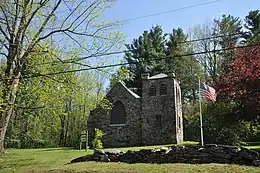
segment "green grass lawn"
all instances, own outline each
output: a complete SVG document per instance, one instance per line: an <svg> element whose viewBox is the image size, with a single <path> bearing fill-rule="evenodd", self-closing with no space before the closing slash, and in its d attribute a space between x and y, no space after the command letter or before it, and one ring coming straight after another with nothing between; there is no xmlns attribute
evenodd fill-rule
<svg viewBox="0 0 260 173"><path fill-rule="evenodd" d="M0 157L0 173L10 173L14 172L19 173L23 173L27 172L32 173L144 173L148 172L165 173L207 173L211 172L216 173L241 172L260 173L260 168L255 167L241 166L237 165L217 164L149 164L137 164L115 163L107 163L87 162L71 164L67 164L71 160L78 157L88 154L92 154L94 152L92 150L84 151L75 150L63 148L52 148L48 149L7 149L4 156ZM160 148L163 146L151 146L149 147L136 147L130 149L137 150L146 148ZM120 150L129 150L130 148L120 148Z"/></svg>

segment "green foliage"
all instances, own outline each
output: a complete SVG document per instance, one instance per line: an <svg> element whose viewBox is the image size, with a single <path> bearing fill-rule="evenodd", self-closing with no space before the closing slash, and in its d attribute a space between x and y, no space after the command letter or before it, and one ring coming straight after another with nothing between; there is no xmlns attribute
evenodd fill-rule
<svg viewBox="0 0 260 173"><path fill-rule="evenodd" d="M255 121L257 122L246 122L246 128L248 132L247 136L247 140L245 141L251 141L253 144L253 142L258 143L260 142L260 126L259 122ZM252 145L251 143L250 145Z"/></svg>
<svg viewBox="0 0 260 173"><path fill-rule="evenodd" d="M142 35L138 38L133 40L132 44L125 45L130 52L125 53L125 60L130 64L126 67L133 75L126 79L125 78L125 82L128 87L137 89L137 94L141 95L142 83L141 74L145 72L149 72L151 76L159 73L163 73L174 72L177 77L181 81L182 97L187 100L192 100L196 99L196 89L195 85L197 82L194 78L194 74L200 74L202 70L200 66L198 61L192 56L179 56L181 55L193 52L191 45L185 43L187 40L187 36L181 28L173 29L172 33L166 34L165 35L161 27L157 25L158 26L153 27L148 31L144 31Z"/></svg>
<svg viewBox="0 0 260 173"><path fill-rule="evenodd" d="M103 109L109 110L112 109L113 105L110 101L104 98L104 99L101 100L99 106Z"/></svg>
<svg viewBox="0 0 260 173"><path fill-rule="evenodd" d="M6 142L5 147L9 148L13 148L20 149L21 147L21 141L19 140L11 139L7 138L5 142L5 144Z"/></svg>
<svg viewBox="0 0 260 173"><path fill-rule="evenodd" d="M242 22L240 18L229 15L223 15L220 19L216 20L214 20L214 22L217 28L217 33L216 31L215 35L224 35L227 37L222 37L217 39L217 41L219 45L222 49L228 49L234 47L239 40L239 38L242 36L236 33L242 33ZM220 72L224 71L228 71L230 69L225 65L231 63L232 63L236 57L235 55L235 51L233 50L226 50L222 52L217 53L221 56L220 63L219 69L220 67Z"/></svg>
<svg viewBox="0 0 260 173"><path fill-rule="evenodd" d="M0 35L0 60L5 59L7 63L0 67L5 69L0 71L0 106L1 114L0 127L4 128L8 127L7 136L15 140L20 140L23 148L27 147L54 146L75 146L77 139L75 134L82 128L86 128L88 115L89 111L99 102L103 94L102 82L100 82L97 73L92 71L71 73L75 70L83 66L91 67L86 60L79 57L101 54L114 50L122 40L122 34L116 29L119 24L101 19L104 12L113 4L114 0L82 1L74 0L70 1L65 5L71 10L67 11L62 10L64 5L63 1L52 1L50 0L37 2L27 1L15 1L11 3L5 3L8 1L0 1L1 10L1 14L7 14L4 19L1 17L0 27L2 32ZM6 129L0 131L0 152L4 152L3 143ZM100 63L98 58L94 61Z"/></svg>
<svg viewBox="0 0 260 173"><path fill-rule="evenodd" d="M76 147L78 144L77 134L80 133L81 129L87 127L87 120L89 111L95 107L100 102L103 95L102 88L95 72L84 72L82 73L69 73L58 75L24 79L21 82L20 89L17 96L15 111L8 128L6 136L15 141L21 141L19 147L24 148L34 148L66 146L71 147ZM27 60L27 64L23 70L23 75L30 74L42 74L51 72L71 70L75 69L75 66L61 63L43 63L53 61L58 55L54 52L60 52L57 50L53 50L42 45L36 49L37 52L32 54ZM7 147L13 147L14 145L12 141L7 140ZM48 53L40 51L43 49L48 49Z"/></svg>
<svg viewBox="0 0 260 173"><path fill-rule="evenodd" d="M258 10L253 10L255 11L250 11L248 15L246 16L245 23L245 28L249 31L243 35L246 40L246 42L250 43L255 42L259 42L260 40L260 11Z"/></svg>
<svg viewBox="0 0 260 173"><path fill-rule="evenodd" d="M114 85L120 81L128 80L129 79L133 77L134 76L132 72L131 74L131 71L125 67L124 66L119 68L118 68L115 74L113 74L111 79L110 80L110 88L109 86L110 90Z"/></svg>
<svg viewBox="0 0 260 173"><path fill-rule="evenodd" d="M247 123L240 120L238 116L233 113L237 110L236 104L231 103L229 104L216 103L214 104L203 105L202 110L203 121L203 125L204 139L205 143L215 143L220 144L237 145L244 141L248 140L248 136L250 133ZM200 118L199 113L197 109L195 114L186 116L187 120L186 129L185 128L187 134L188 140L193 140L200 141Z"/></svg>
<svg viewBox="0 0 260 173"><path fill-rule="evenodd" d="M92 145L94 149L102 149L103 147L102 138L103 134L102 130L95 128L95 136L92 142Z"/></svg>
<svg viewBox="0 0 260 173"><path fill-rule="evenodd" d="M129 64L127 67L133 75L134 76L129 79L125 80L126 85L129 87L133 88L137 88L137 94L141 96L141 86L142 82L141 78L141 74L148 71L152 74L159 73L157 72L162 72L166 65L165 61L160 59L167 57L166 56L165 51L165 35L163 32L162 28L157 25L153 27L148 31L144 31L142 35L137 38L133 40L132 44L128 44L127 43L126 48L131 51L126 53L124 58Z"/></svg>

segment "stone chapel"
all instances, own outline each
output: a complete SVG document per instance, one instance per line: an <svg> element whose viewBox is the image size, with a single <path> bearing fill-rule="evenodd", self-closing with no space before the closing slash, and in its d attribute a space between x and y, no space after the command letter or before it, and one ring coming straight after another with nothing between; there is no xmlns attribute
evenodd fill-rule
<svg viewBox="0 0 260 173"><path fill-rule="evenodd" d="M89 141L90 143L94 137L94 129L96 128L101 129L104 133L102 140L104 147L123 147L132 146L153 145L157 145L179 143L183 141L183 121L181 99L181 92L179 82L176 78L174 73L162 74L158 74L154 76L149 76L149 72L142 75L142 98L125 86L126 85L122 82L117 83L107 94L105 98L111 103L113 104L112 109L107 109L99 107L90 112L88 121Z"/></svg>

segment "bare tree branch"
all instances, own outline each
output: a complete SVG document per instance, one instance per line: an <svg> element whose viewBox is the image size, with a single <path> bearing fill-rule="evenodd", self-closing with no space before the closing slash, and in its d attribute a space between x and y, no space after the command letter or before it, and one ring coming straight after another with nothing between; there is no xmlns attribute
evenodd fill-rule
<svg viewBox="0 0 260 173"><path fill-rule="evenodd" d="M82 21L78 23L78 25L74 27L73 31L75 31L85 20L86 22L86 20L92 13L97 7L96 5L85 17L81 20ZM87 24L87 25L86 28L92 20L92 17ZM93 19L94 19L98 16L94 16Z"/></svg>
<svg viewBox="0 0 260 173"><path fill-rule="evenodd" d="M0 6L0 8L5 18L6 26L8 31L11 36L12 34L12 33L9 23L9 21L4 8L2 7L4 6Z"/></svg>
<svg viewBox="0 0 260 173"><path fill-rule="evenodd" d="M85 0L82 0L71 12L65 19L62 23L60 27L60 29L62 29L64 24L65 24L65 23L70 17L80 6L84 1Z"/></svg>
<svg viewBox="0 0 260 173"><path fill-rule="evenodd" d="M10 42L10 39L6 33L2 28L0 24L0 30L3 35L8 42Z"/></svg>
<svg viewBox="0 0 260 173"><path fill-rule="evenodd" d="M2 52L0 52L0 55L5 55L3 56L8 57L8 55Z"/></svg>
<svg viewBox="0 0 260 173"><path fill-rule="evenodd" d="M67 28L71 28L77 20L79 20L91 7L99 1L101 0L96 0L86 8L83 12L79 14L77 18L73 20L74 21L70 23L72 24Z"/></svg>
<svg viewBox="0 0 260 173"><path fill-rule="evenodd" d="M27 53L26 51L25 53L22 57L21 60L23 61L24 58L28 55L28 51L29 51L34 48L36 44L38 44L40 40L38 38L39 36L43 31L48 22L53 15L54 13L57 9L62 1L63 0L59 0L55 5L53 9L47 18L45 19L37 33L35 34L32 40L27 49Z"/></svg>

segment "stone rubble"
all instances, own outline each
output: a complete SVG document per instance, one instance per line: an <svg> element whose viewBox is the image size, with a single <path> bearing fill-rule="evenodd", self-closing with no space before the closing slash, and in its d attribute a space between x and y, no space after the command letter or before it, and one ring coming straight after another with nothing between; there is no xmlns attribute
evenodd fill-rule
<svg viewBox="0 0 260 173"><path fill-rule="evenodd" d="M124 152L117 150L95 150L93 155L80 157L72 160L71 163L87 161L110 162L140 163L159 163L157 164L166 163L188 163L192 164L213 163L237 164L253 166L260 166L260 157L258 152L251 149L241 147L241 148L233 146L221 145L209 144L211 145L199 146L175 146L167 148L159 149L145 149L138 151L133 151L129 150Z"/></svg>

